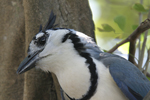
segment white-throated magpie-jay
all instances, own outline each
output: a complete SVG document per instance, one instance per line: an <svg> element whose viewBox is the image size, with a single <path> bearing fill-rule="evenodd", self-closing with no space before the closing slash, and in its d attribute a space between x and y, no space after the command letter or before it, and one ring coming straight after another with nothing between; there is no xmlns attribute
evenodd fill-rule
<svg viewBox="0 0 150 100"><path fill-rule="evenodd" d="M39 31L33 38L29 46L28 52L28 56L23 60L16 72L20 74L27 71L32 68L35 67L39 68L46 72L51 72L56 75L61 86L64 91L68 96L72 100L142 100L146 95L150 89L150 84L149 80L145 77L139 69L131 63L125 59L119 56L103 52L98 47L92 38L80 32L71 29L63 28L54 28L54 25L56 17L52 11L49 20L43 30L41 26Z"/></svg>

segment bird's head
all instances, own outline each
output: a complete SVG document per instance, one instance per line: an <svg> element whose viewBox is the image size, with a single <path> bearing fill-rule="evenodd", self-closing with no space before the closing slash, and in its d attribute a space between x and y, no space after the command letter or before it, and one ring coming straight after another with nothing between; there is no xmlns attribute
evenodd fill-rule
<svg viewBox="0 0 150 100"><path fill-rule="evenodd" d="M84 44L80 42L87 42L83 39L89 38L91 38L81 33L75 31L71 29L59 28L52 28L54 27L53 23L54 24L56 17L52 12L51 14L48 22L44 28L43 30L41 25L39 31L33 38L29 45L28 51L28 55L27 56L21 63L17 71L17 73L21 74L22 73L27 71L36 66L39 67L42 62L43 65L43 63L45 64L43 59L49 58L47 59L49 60L53 60L59 58L57 57L61 57L62 53L65 55L68 55L70 49L74 49L76 48L77 52L78 50L79 52L84 50L83 45ZM75 45L76 47L74 48L73 45L73 44L77 44ZM62 57L61 59L63 59Z"/></svg>

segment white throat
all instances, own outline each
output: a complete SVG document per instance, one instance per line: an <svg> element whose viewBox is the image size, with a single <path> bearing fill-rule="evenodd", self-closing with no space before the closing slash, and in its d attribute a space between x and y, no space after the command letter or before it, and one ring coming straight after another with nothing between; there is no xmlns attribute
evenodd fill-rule
<svg viewBox="0 0 150 100"><path fill-rule="evenodd" d="M63 46L63 43L60 47L56 48L60 50L52 50L54 51L58 51L60 52L51 53L54 55L51 55L45 58L40 60L37 65L39 65L36 67L40 67L42 70L47 71L53 72L57 77L60 84L63 89L70 97L80 99L78 98L82 98L82 96L86 94L89 89L91 83L90 82L90 73L88 68L88 64L84 63L86 62L86 59L80 56L75 50L72 43L68 43L67 46ZM66 41L70 41L70 42L72 41L68 40Z"/></svg>

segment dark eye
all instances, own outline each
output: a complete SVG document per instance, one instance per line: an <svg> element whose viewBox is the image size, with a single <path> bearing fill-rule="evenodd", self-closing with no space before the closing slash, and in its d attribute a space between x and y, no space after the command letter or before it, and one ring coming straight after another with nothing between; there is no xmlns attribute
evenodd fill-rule
<svg viewBox="0 0 150 100"><path fill-rule="evenodd" d="M45 45L46 41L46 38L47 37L43 36L40 38L39 39L37 43L40 47L41 46Z"/></svg>

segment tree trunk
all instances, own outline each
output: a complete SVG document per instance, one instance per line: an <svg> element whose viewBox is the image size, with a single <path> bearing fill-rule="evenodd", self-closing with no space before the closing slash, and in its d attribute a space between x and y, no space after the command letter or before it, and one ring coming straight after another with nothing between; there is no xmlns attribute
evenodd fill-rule
<svg viewBox="0 0 150 100"><path fill-rule="evenodd" d="M24 46L25 38L24 19L24 11L21 0L12 0L14 1L6 0L0 0L0 8L1 6L0 13L0 100L22 100L23 90L23 84L24 78L23 80L23 75L18 76L16 73L17 68L19 64L25 56L25 51L24 53L25 45Z"/></svg>
<svg viewBox="0 0 150 100"><path fill-rule="evenodd" d="M0 39L0 66L0 100L61 100L60 92L60 88L55 75L51 75L50 73L45 73L38 69L33 69L25 73L17 76L16 71L20 63L24 58L27 54L26 53L28 46L34 35L38 32L40 24L45 25L48 20L49 15L52 9L57 18L56 19L56 24L58 24L58 27L69 28L77 30L83 32L88 35L93 37L94 31L94 25L92 19L92 15L90 10L89 5L87 0L31 0L12 0L14 1L6 0L1 0L0 7L1 7L0 12Z"/></svg>

